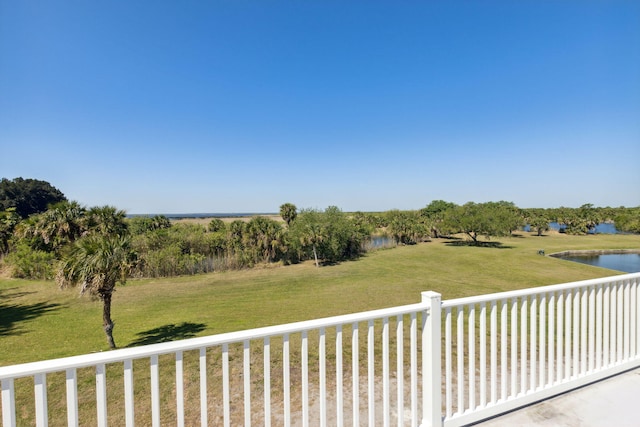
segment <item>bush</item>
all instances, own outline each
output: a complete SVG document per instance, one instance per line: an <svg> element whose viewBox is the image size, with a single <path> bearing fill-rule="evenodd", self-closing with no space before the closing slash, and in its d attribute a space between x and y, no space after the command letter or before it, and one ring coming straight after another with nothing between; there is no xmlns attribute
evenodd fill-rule
<svg viewBox="0 0 640 427"><path fill-rule="evenodd" d="M208 262L205 256L201 254L196 254L184 253L179 244L175 243L163 248L149 251L139 255L138 265L133 275L144 277L166 277L182 275L189 275L213 271L213 263Z"/></svg>
<svg viewBox="0 0 640 427"><path fill-rule="evenodd" d="M166 216L162 215L157 215L153 217L143 217L145 216L129 218L127 221L130 232L134 235L142 234L147 232L162 229L171 228L171 222Z"/></svg>
<svg viewBox="0 0 640 427"><path fill-rule="evenodd" d="M54 270L55 254L51 252L47 252L31 248L25 241L16 245L15 250L11 251L4 259L5 264L9 266L12 277L30 279L52 279L54 276Z"/></svg>
<svg viewBox="0 0 640 427"><path fill-rule="evenodd" d="M615 217L614 222L615 226L618 230L618 231L630 233L640 233L640 207L635 209L628 209Z"/></svg>

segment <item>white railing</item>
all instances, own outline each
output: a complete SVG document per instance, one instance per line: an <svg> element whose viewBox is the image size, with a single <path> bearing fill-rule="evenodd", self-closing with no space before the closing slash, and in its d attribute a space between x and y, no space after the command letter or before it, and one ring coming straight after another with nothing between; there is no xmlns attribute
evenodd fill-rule
<svg viewBox="0 0 640 427"><path fill-rule="evenodd" d="M4 367L0 367L3 426L27 425L47 426L51 418L58 425L66 419L68 425L217 425L352 426L367 425L456 426L476 422L640 365L640 273L440 302L440 294L424 291L421 303L400 307L74 357Z"/></svg>
<svg viewBox="0 0 640 427"><path fill-rule="evenodd" d="M419 400L426 386L439 392L440 384L428 385L421 375L431 363L424 348L430 345L430 304L439 313L440 295L425 291L422 303L393 308L133 348L5 367L0 367L0 379L2 383L2 418L4 426L15 426L19 421L46 427L52 414L66 409L67 425L179 425L282 425L323 426L362 425L418 425L422 422L419 413L423 406L429 409L432 399Z"/></svg>
<svg viewBox="0 0 640 427"><path fill-rule="evenodd" d="M640 273L605 278L446 301L442 305L444 329L443 355L444 359L443 377L445 390L444 419L447 426L463 425L482 420L632 368L640 366L640 290Z"/></svg>

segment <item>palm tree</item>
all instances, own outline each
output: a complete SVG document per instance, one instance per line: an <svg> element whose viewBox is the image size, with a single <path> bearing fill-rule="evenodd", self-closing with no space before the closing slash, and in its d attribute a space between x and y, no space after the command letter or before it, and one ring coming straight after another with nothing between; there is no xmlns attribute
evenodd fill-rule
<svg viewBox="0 0 640 427"><path fill-rule="evenodd" d="M84 230L84 224L86 212L85 208L75 201L69 202L61 202L52 206L45 212L39 214L36 227L36 231L46 244L50 245L56 252L65 245L74 241L80 237Z"/></svg>
<svg viewBox="0 0 640 427"><path fill-rule="evenodd" d="M86 213L87 223L87 228L92 232L96 232L103 235L111 234L124 235L128 232L125 211L116 209L115 207L109 206L102 206L100 207L93 207Z"/></svg>
<svg viewBox="0 0 640 427"><path fill-rule="evenodd" d="M128 237L113 235L102 236L98 235L90 235L77 240L61 262L56 277L56 281L61 287L80 286L80 293L83 294L87 292L99 298L103 303L103 325L110 348L115 350L116 346L113 337L114 324L111 318L111 307L112 295L118 282L124 284L134 261L134 255L130 248L130 243Z"/></svg>
<svg viewBox="0 0 640 427"><path fill-rule="evenodd" d="M294 204L290 203L285 203L280 206L280 214L284 221L286 222L287 226L290 226L292 222L296 219L297 215L297 208Z"/></svg>
<svg viewBox="0 0 640 427"><path fill-rule="evenodd" d="M278 248L280 248L282 244L283 231L280 223L271 219L261 216L255 216L247 223L242 236L245 248L248 251L253 252L253 257L255 262L262 261L266 263L274 261L276 257Z"/></svg>

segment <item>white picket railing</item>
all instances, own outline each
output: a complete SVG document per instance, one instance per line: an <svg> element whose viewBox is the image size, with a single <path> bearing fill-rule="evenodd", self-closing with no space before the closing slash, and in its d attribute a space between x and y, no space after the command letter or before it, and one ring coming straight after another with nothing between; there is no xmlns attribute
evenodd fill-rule
<svg viewBox="0 0 640 427"><path fill-rule="evenodd" d="M85 425L217 425L352 426L367 425L456 426L476 422L640 365L640 273L445 301L436 292L423 292L421 303L368 312L40 362L0 367L2 420L5 427L26 423L47 426L51 417L66 419L69 426Z"/></svg>
<svg viewBox="0 0 640 427"><path fill-rule="evenodd" d="M57 372L64 372L64 390L66 394L66 416L69 427L84 424L103 426L110 424L132 426L136 424L157 426L169 423L180 426L197 424L206 425L285 425L319 426L336 425L405 425L405 419L414 427L421 423L419 412L423 404L419 400L425 387L421 374L431 361L422 356L432 353L423 351L433 334L428 333L430 304L434 304L439 313L440 295L425 291L422 303L386 309L198 338L0 368L2 387L2 418L4 426L16 426L18 414L33 411L36 426L47 426L50 414L51 399L61 397L48 391L48 378ZM16 402L16 382L25 377L33 381L27 387L34 387L31 396L35 402ZM89 388L79 377L79 372L88 367L95 380ZM197 400L200 414L185 421L186 406L194 406L193 400ZM162 419L168 405L164 403L169 395L175 399L171 420ZM80 417L79 398L88 393L96 395L92 403L83 402L85 414ZM121 387L124 395L121 399L110 397L107 385ZM172 381L162 381L160 368L162 364L176 376ZM194 390L186 391L185 378L198 383ZM198 360L186 368L187 353ZM209 382L218 382L217 392L210 391ZM124 414L123 419L108 419L112 413ZM138 373L143 368L140 380L134 373L134 364ZM438 385L430 387L440 392L439 378ZM333 366L332 373L328 372L327 365ZM171 389L161 389L168 382ZM274 365L281 369L274 373Z"/></svg>
<svg viewBox="0 0 640 427"><path fill-rule="evenodd" d="M572 389L640 365L640 273L612 277L446 301L442 305L444 329L444 369L443 374L445 395L444 414L445 426L455 426L469 424Z"/></svg>

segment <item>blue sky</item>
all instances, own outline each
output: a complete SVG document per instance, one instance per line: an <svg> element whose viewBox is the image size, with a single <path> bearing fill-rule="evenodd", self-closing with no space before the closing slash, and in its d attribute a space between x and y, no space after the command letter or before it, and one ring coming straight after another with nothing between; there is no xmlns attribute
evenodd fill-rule
<svg viewBox="0 0 640 427"><path fill-rule="evenodd" d="M507 200L524 207L640 205L640 1L256 1L12 1L0 0L0 177L42 178L85 206L113 205L130 213L235 212L276 212L282 203L321 209L333 204L346 211L418 210L437 198L457 203Z"/></svg>

